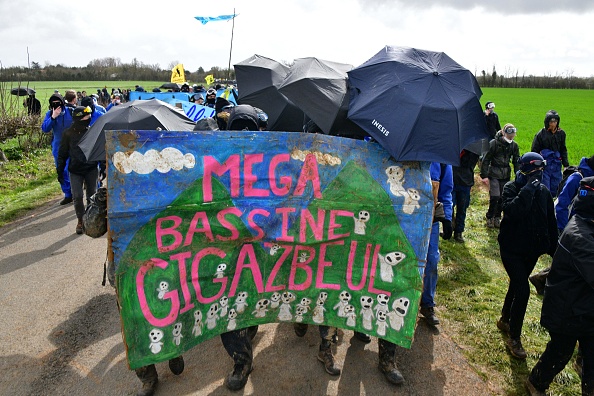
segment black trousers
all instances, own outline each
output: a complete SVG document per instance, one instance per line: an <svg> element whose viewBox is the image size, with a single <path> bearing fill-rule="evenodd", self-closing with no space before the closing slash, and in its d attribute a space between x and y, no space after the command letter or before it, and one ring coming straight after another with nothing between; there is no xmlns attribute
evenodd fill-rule
<svg viewBox="0 0 594 396"><path fill-rule="evenodd" d="M500 249L500 253L503 265L510 279L508 289L501 312L502 317L504 321L509 322L510 328L510 337L514 339L520 338L522 328L530 293L530 288L528 278L535 266L539 256L530 253L523 255L505 253L504 249Z"/></svg>
<svg viewBox="0 0 594 396"><path fill-rule="evenodd" d="M235 364L251 364L253 357L252 340L256 333L259 326L252 326L245 328L225 333L220 335L223 345L230 357L233 358Z"/></svg>
<svg viewBox="0 0 594 396"><path fill-rule="evenodd" d="M594 337L578 337L550 332L551 339L548 343L544 352L532 370L529 377L530 381L535 388L543 392L547 389L557 374L562 371L573 355L576 343L579 341L582 352L583 365L582 382L582 395L594 395Z"/></svg>

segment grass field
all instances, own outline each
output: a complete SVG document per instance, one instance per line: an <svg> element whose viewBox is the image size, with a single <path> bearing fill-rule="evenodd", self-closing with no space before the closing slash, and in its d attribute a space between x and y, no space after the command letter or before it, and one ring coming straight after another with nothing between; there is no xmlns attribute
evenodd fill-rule
<svg viewBox="0 0 594 396"><path fill-rule="evenodd" d="M509 395L525 395L523 381L544 350L549 338L547 332L539 323L542 299L532 290L523 329L522 341L528 354L527 361L518 361L508 354L504 345L504 336L495 326L507 290L508 278L500 260L496 229L487 229L484 224L484 215L487 209L488 192L478 179L473 191L467 219L464 245L452 241L440 241L442 257L439 267L440 275L436 298L438 316L442 319L441 329L458 344L476 372L492 384L494 392ZM550 109L556 109L561 117L561 127L566 131L570 163L577 164L581 157L594 155L594 124L591 113L594 108L594 91L576 90L509 89L485 88L481 102L494 101L502 125L511 121L518 129L517 139L522 153L529 151L533 137L542 127L545 114ZM0 166L0 227L28 210L60 195L50 150L45 149L37 152L23 159ZM47 106L47 99L56 88L63 92L67 88L92 92L101 87L133 88L136 82L43 82L34 86L45 110ZM556 379L549 390L549 395L580 395L580 379L569 364ZM550 258L542 257L536 268L541 269L550 264ZM142 86L148 90L160 85L160 82L141 82ZM15 142L0 143L0 148L8 147Z"/></svg>

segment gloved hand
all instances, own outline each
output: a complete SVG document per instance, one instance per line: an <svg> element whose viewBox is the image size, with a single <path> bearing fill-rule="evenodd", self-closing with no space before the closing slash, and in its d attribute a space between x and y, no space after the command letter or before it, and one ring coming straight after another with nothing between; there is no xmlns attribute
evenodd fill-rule
<svg viewBox="0 0 594 396"><path fill-rule="evenodd" d="M63 184L64 182L64 174L63 170L62 172L58 169L56 168L57 175L57 179L60 184Z"/></svg>
<svg viewBox="0 0 594 396"><path fill-rule="evenodd" d="M442 223L443 232L439 235L445 240L449 240L452 236L453 232L452 223L450 220L443 220Z"/></svg>
<svg viewBox="0 0 594 396"><path fill-rule="evenodd" d="M527 184L531 184L533 187L538 188L540 184L539 176L537 175L533 175L529 177L528 182Z"/></svg>

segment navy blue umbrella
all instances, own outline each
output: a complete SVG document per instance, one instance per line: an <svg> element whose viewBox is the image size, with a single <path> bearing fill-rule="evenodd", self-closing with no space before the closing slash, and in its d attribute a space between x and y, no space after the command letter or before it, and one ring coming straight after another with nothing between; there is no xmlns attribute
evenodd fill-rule
<svg viewBox="0 0 594 396"><path fill-rule="evenodd" d="M482 92L474 76L444 53L404 47L387 46L369 60L360 66L348 72L350 87L350 101L348 117L372 136L398 161L432 161L455 165L459 165L459 157L462 149L477 140L489 137L480 101Z"/></svg>

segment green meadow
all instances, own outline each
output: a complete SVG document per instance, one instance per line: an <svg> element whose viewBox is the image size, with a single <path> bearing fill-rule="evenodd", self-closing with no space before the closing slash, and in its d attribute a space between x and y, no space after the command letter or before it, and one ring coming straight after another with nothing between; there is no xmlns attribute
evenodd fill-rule
<svg viewBox="0 0 594 396"><path fill-rule="evenodd" d="M560 127L567 132L567 146L570 164L577 165L582 157L594 155L594 119L592 114L594 110L594 90L529 89L495 88L483 88L482 106L488 101L495 102L495 111L498 115L502 127L507 123L513 123L518 129L516 138L522 154L530 150L533 137L544 125L545 113L552 108L560 114Z"/></svg>

